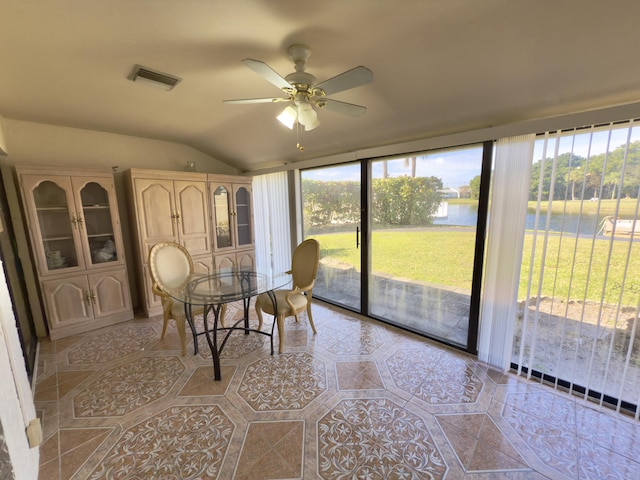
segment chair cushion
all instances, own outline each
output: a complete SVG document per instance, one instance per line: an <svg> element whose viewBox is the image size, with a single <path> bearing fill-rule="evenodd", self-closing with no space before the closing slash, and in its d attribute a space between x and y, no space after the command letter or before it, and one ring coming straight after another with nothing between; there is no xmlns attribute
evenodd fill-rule
<svg viewBox="0 0 640 480"><path fill-rule="evenodd" d="M179 248L173 247L169 244L157 249L151 259L153 273L160 287L164 289L178 287L184 283L185 279L191 272L191 263L187 253Z"/></svg>
<svg viewBox="0 0 640 480"><path fill-rule="evenodd" d="M305 309L307 305L307 298L304 294L300 293L295 294L290 297L290 301L294 304L295 311L291 311L290 307L285 298L287 294L292 290L284 290L276 290L275 292L278 313L285 316L290 316ZM273 304L269 296L265 292L258 297L261 308L266 314L274 315L274 311Z"/></svg>
<svg viewBox="0 0 640 480"><path fill-rule="evenodd" d="M184 303L180 302L176 300L173 300L171 310L171 314L172 318L184 318L185 314ZM202 306L192 306L192 315L202 314L204 310Z"/></svg>
<svg viewBox="0 0 640 480"><path fill-rule="evenodd" d="M315 280L318 268L320 251L318 241L313 239L307 239L297 246L293 254L291 273L294 287L307 288Z"/></svg>

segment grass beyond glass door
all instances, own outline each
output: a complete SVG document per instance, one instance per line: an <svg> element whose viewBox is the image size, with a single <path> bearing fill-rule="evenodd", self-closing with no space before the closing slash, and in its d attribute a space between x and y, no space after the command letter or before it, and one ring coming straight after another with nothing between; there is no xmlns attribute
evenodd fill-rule
<svg viewBox="0 0 640 480"><path fill-rule="evenodd" d="M320 242L321 258L314 292L314 296L359 311L361 306L361 267L360 254L361 176L359 163L301 171L304 238L315 238Z"/></svg>
<svg viewBox="0 0 640 480"><path fill-rule="evenodd" d="M409 157L373 161L371 167L371 270L369 301L369 311L371 315L412 330L467 348L478 216L478 203L483 154L482 145L458 149L434 151Z"/></svg>

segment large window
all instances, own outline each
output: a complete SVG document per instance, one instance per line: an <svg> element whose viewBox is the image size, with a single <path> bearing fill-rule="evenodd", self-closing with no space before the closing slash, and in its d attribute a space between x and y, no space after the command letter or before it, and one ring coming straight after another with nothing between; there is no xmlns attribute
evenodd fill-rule
<svg viewBox="0 0 640 480"><path fill-rule="evenodd" d="M371 269L370 314L407 328L463 347L467 346L478 212L478 202L483 153L482 145L464 148L436 151L410 157L372 161L371 204Z"/></svg>
<svg viewBox="0 0 640 480"><path fill-rule="evenodd" d="M361 306L362 293L361 282L361 166L358 162L338 166L302 171L303 222L304 238L312 237L319 240L321 251L321 260L313 296L359 311Z"/></svg>
<svg viewBox="0 0 640 480"><path fill-rule="evenodd" d="M638 322L640 299L640 223L639 219L640 163L640 127L631 123L549 134L536 140L519 293L519 312L512 360L519 372L549 380L572 391L597 398L601 402L614 403L619 408L634 409L640 399L640 326Z"/></svg>
<svg viewBox="0 0 640 480"><path fill-rule="evenodd" d="M365 161L338 166L301 171L304 236L318 238L321 248L321 263L314 296L343 306L463 348L469 348L469 329L477 238L478 209L484 148L480 145L441 150L400 157Z"/></svg>

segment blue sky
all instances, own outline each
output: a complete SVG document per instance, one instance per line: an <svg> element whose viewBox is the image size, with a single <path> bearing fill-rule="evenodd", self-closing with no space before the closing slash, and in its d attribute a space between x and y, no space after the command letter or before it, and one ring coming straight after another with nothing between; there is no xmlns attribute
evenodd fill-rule
<svg viewBox="0 0 640 480"><path fill-rule="evenodd" d="M444 187L455 188L468 184L471 179L481 174L482 146L455 149L434 151L416 155L418 159L416 171L416 176L435 176L442 180ZM570 132L560 138L558 154L569 152L573 150L574 154L584 157L604 153L609 145L610 152L626 143L629 132L628 126L622 125L612 131L609 139L610 127L592 131L578 131L574 134ZM303 178L328 181L360 181L360 164L357 162L349 164L303 171ZM388 176L393 177L411 174L410 163L404 161L409 156L387 159ZM543 138L535 141L534 154L534 163L541 160L543 153ZM382 178L383 160L374 160L373 165L373 178ZM547 143L546 158L554 157L556 148L556 139L551 137ZM640 127L633 127L631 131L630 142L640 141Z"/></svg>
<svg viewBox="0 0 640 480"><path fill-rule="evenodd" d="M576 134L568 133L560 138L560 143L558 147L558 155L572 151L576 155L586 158L590 155L598 155L606 152L608 147L609 151L613 151L618 147L627 143L629 132L628 126L621 126L621 128L616 128L610 132L608 126L606 130L582 131L575 132ZM547 159L555 157L556 142L556 138L550 138L547 143L546 154L544 151L544 139L541 138L535 141L534 156L534 163L540 161L544 155ZM630 142L640 141L640 127L635 127L631 129Z"/></svg>
<svg viewBox="0 0 640 480"><path fill-rule="evenodd" d="M482 158L482 146L477 147L451 150L445 150L417 155L416 176L434 176L441 179L445 187L455 188L468 184L471 179L480 174ZM358 162L350 164L303 171L303 178L308 179L330 181L344 180L360 181L360 166ZM405 157L387 159L388 176L393 177L410 175L411 171L410 162L405 161ZM383 160L374 160L372 168L374 178L381 178L383 170Z"/></svg>

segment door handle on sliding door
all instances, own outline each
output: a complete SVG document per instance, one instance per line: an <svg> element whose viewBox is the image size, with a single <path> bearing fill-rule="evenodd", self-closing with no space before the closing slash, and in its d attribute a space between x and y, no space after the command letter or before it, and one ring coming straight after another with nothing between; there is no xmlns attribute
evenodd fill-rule
<svg viewBox="0 0 640 480"><path fill-rule="evenodd" d="M360 232L358 225L356 228L356 248L359 248L360 244L360 238L359 240Z"/></svg>

